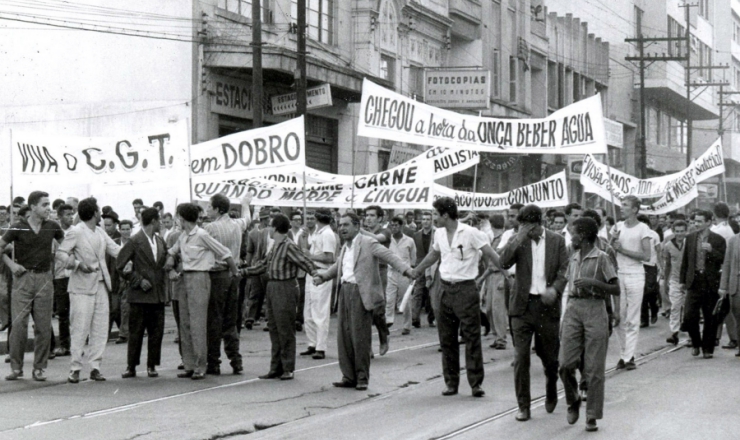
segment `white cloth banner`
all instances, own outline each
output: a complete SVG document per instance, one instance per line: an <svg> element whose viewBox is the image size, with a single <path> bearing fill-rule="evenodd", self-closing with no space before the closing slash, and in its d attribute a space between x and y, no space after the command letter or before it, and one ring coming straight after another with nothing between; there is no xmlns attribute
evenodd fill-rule
<svg viewBox="0 0 740 440"><path fill-rule="evenodd" d="M562 206L569 204L565 170L544 180L518 188L502 194L488 194L457 191L437 184L434 187L434 199L445 196L455 199L458 209L465 210L483 211L507 209L511 205L516 203L529 204L535 204L542 208Z"/></svg>
<svg viewBox="0 0 740 440"><path fill-rule="evenodd" d="M649 198L660 197L658 201L641 205L641 212L658 215L673 211L684 206L698 196L698 183L716 175L724 173L725 170L721 138L716 141L698 158L693 161L690 166L680 172L649 179L640 179L614 169L609 170L607 166L597 161L590 155L585 156L580 181L586 192L594 193L609 201L613 199L615 204L621 206L621 198L628 195L632 195L642 198Z"/></svg>
<svg viewBox="0 0 740 440"><path fill-rule="evenodd" d="M42 185L75 183L85 184L93 182L103 183L143 182L155 180L170 180L174 178L183 178L182 184L187 185L187 166L189 140L186 120L177 123L135 134L116 137L79 137L39 134L34 132L13 131L11 136L12 166L13 180L24 183L37 182Z"/></svg>
<svg viewBox="0 0 740 440"><path fill-rule="evenodd" d="M717 139L701 156L693 161L686 169L673 174L646 179L640 179L613 168L609 170L607 165L600 163L591 155L585 155L580 181L589 193L609 192L609 171L610 171L612 183L611 188L615 198L620 198L630 194L642 198L663 197L671 186L682 180L688 179L688 171L693 169L692 178L698 183L716 175L724 173L725 170L721 138ZM610 195L605 198L610 199Z"/></svg>
<svg viewBox="0 0 740 440"><path fill-rule="evenodd" d="M238 179L260 175L278 168L292 166L305 167L305 136L304 119L302 116L279 124L241 132L191 146L190 154L190 171L194 183L221 181L229 179Z"/></svg>
<svg viewBox="0 0 740 440"><path fill-rule="evenodd" d="M424 104L384 88L364 79L358 130L359 136L425 145L434 145L456 149L462 148L494 153L513 154L606 154L607 148L600 95L587 98L557 111L544 119L500 119L466 115Z"/></svg>

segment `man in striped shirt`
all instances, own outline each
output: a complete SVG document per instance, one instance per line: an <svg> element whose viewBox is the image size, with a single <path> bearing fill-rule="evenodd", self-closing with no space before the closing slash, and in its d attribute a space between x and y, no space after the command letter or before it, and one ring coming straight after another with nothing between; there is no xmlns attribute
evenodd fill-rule
<svg viewBox="0 0 740 440"><path fill-rule="evenodd" d="M296 278L300 268L312 276L317 276L315 264L305 256L298 247L287 235L290 228L290 221L284 214L277 214L270 223L274 229L273 237L274 243L266 258L257 265L247 268L247 274L252 275L267 273L268 278L265 299L267 309L268 325L272 347L272 353L269 373L258 377L262 379L271 379L292 380L294 376L296 348L295 325L297 305L299 290Z"/></svg>
<svg viewBox="0 0 740 440"><path fill-rule="evenodd" d="M226 260L217 260L209 272L211 283L211 289L208 308L207 330L208 340L208 351L207 374L220 375L221 340L224 340L224 350L230 361L234 374L239 374L243 371L242 358L239 352L239 336L237 330L238 308L238 288L240 281L240 277L230 277ZM230 200L222 194L217 194L210 198L210 202L206 209L207 214L212 221L203 227L214 239L229 249L233 258L238 261L240 253L242 237L251 220L249 205L252 197L248 192L242 200L242 218L234 219L229 217Z"/></svg>

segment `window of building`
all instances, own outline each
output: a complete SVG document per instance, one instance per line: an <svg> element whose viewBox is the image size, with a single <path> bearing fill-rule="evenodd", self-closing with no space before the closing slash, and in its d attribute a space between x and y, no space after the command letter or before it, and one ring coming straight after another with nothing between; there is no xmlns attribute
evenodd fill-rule
<svg viewBox="0 0 740 440"><path fill-rule="evenodd" d="M735 122L734 129L736 131L740 131L740 112L736 111L735 110L734 115Z"/></svg>
<svg viewBox="0 0 740 440"><path fill-rule="evenodd" d="M306 4L307 38L326 44L333 44L333 20L334 14L333 10L334 4L334 0L306 0ZM293 20L297 22L297 0L291 0L291 16Z"/></svg>
<svg viewBox="0 0 740 440"><path fill-rule="evenodd" d="M559 105L559 101L558 94L559 86L558 67L557 63L552 62L548 62L548 85L547 89L548 91L548 107L551 109L557 109Z"/></svg>
<svg viewBox="0 0 740 440"><path fill-rule="evenodd" d="M668 37L685 37L685 30L684 26L678 23L675 19L668 15ZM671 56L680 56L685 55L683 49L684 43L684 39L679 41L674 41L668 42L668 54Z"/></svg>
<svg viewBox="0 0 740 440"><path fill-rule="evenodd" d="M699 0L698 5L698 11L699 15L708 20L709 20L710 16L709 14L710 10L710 0Z"/></svg>
<svg viewBox="0 0 740 440"><path fill-rule="evenodd" d="M398 16L394 2L391 0L385 0L381 3L379 18L380 24L379 28L380 32L380 45L381 49L393 53L397 53L398 25Z"/></svg>
<svg viewBox="0 0 740 440"><path fill-rule="evenodd" d="M517 101L517 87L518 65L518 59L514 56L509 56L509 101L516 103Z"/></svg>
<svg viewBox="0 0 740 440"><path fill-rule="evenodd" d="M251 19L252 15L252 0L219 0L218 6L230 12L232 12ZM263 0L261 5L263 22L269 22L268 18L269 16L268 1Z"/></svg>
<svg viewBox="0 0 740 440"><path fill-rule="evenodd" d="M582 99L583 91L582 78L579 74L574 72L573 75L573 102L577 102Z"/></svg>
<svg viewBox="0 0 740 440"><path fill-rule="evenodd" d="M739 22L737 17L733 14L733 41L736 43L740 44L740 22Z"/></svg>
<svg viewBox="0 0 740 440"><path fill-rule="evenodd" d="M409 93L411 97L419 101L423 102L424 98L424 72L423 68L417 66L411 65L409 68L409 78L408 82L409 88Z"/></svg>
<svg viewBox="0 0 740 440"><path fill-rule="evenodd" d="M608 146L609 157L609 161L610 166L614 167L618 167L622 166L622 149L620 148Z"/></svg>
<svg viewBox="0 0 740 440"><path fill-rule="evenodd" d="M395 59L389 56L385 55L381 55L380 66L380 77L385 80L389 81L391 83L395 84Z"/></svg>
<svg viewBox="0 0 740 440"><path fill-rule="evenodd" d="M500 98L500 68L501 70L500 61L501 52L497 49L494 48L492 58L492 75L491 82L492 80L491 88L492 98Z"/></svg>

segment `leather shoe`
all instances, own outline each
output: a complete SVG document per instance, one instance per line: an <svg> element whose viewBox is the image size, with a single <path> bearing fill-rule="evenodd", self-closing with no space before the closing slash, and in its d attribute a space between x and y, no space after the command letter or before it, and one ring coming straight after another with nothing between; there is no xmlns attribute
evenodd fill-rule
<svg viewBox="0 0 740 440"><path fill-rule="evenodd" d="M325 359L325 352L323 351L317 351L313 354L312 358L316 360Z"/></svg>
<svg viewBox="0 0 740 440"><path fill-rule="evenodd" d="M666 342L675 345L677 345L679 341L678 337L678 333L673 333L670 337L666 339Z"/></svg>
<svg viewBox="0 0 740 440"><path fill-rule="evenodd" d="M703 356L704 359L709 359L713 358L713 353L704 353Z"/></svg>
<svg viewBox="0 0 740 440"><path fill-rule="evenodd" d="M574 424L578 421L581 403L580 396L573 404L568 406L567 413L567 420L570 425Z"/></svg>
<svg viewBox="0 0 740 440"><path fill-rule="evenodd" d="M356 390L360 391L364 391L368 389L368 384L366 383L358 383L355 387Z"/></svg>
<svg viewBox="0 0 740 440"><path fill-rule="evenodd" d="M277 379L281 378L282 374L281 373L273 372L268 372L267 374L259 376L258 378L262 380Z"/></svg>
<svg viewBox="0 0 740 440"><path fill-rule="evenodd" d="M476 386L472 388L472 396L480 398L485 396L485 393L483 389L479 386Z"/></svg>
<svg viewBox="0 0 740 440"><path fill-rule="evenodd" d="M519 410L515 417L516 420L521 422L528 421L530 418L530 410L531 409L528 408L524 409L519 409Z"/></svg>
<svg viewBox="0 0 740 440"><path fill-rule="evenodd" d="M120 338L116 339L115 344L123 344L128 342L128 339L124 337L118 337Z"/></svg>
<svg viewBox="0 0 740 440"><path fill-rule="evenodd" d="M17 378L23 377L23 371L21 370L12 370L10 375L6 376L5 380L9 381L13 381L19 379Z"/></svg>
<svg viewBox="0 0 740 440"><path fill-rule="evenodd" d="M411 333L409 329L403 329L401 334L404 335L409 335Z"/></svg>
<svg viewBox="0 0 740 440"><path fill-rule="evenodd" d="M412 321L412 326L415 328L421 328L421 324L420 321L416 320L417 321Z"/></svg>
<svg viewBox="0 0 740 440"><path fill-rule="evenodd" d="M131 368L127 368L126 371L120 376L124 379L136 377L136 373L135 369Z"/></svg>
<svg viewBox="0 0 740 440"><path fill-rule="evenodd" d="M388 342L386 342L380 344L379 354L382 356L386 354L388 352L389 346Z"/></svg>
<svg viewBox="0 0 740 440"><path fill-rule="evenodd" d="M734 349L738 348L738 344L737 341L735 341L731 340L727 345L722 346L723 349Z"/></svg>
<svg viewBox="0 0 740 440"><path fill-rule="evenodd" d="M183 364L182 362L178 365L177 369L180 370L185 370L184 362Z"/></svg>
<svg viewBox="0 0 740 440"><path fill-rule="evenodd" d="M625 362L621 359L620 359L617 364L615 368L617 370L624 369L625 367Z"/></svg>
<svg viewBox="0 0 740 440"><path fill-rule="evenodd" d="M589 432L594 432L598 430L598 425L597 427L596 419L590 418L592 419L587 419L586 427L585 430Z"/></svg>
<svg viewBox="0 0 740 440"><path fill-rule="evenodd" d="M34 369L32 372L32 378L36 381L40 381L40 382L48 380L44 373L45 372L41 369Z"/></svg>
<svg viewBox="0 0 740 440"><path fill-rule="evenodd" d="M549 413L553 413L557 405L558 401L557 399L554 399L550 400L546 400L545 404L545 408L548 414Z"/></svg>
<svg viewBox="0 0 740 440"><path fill-rule="evenodd" d="M205 379L205 374L203 373L193 373L192 377L191 375L191 380L201 380Z"/></svg>
<svg viewBox="0 0 740 440"><path fill-rule="evenodd" d="M210 367L207 367L206 372L206 374L211 375L219 375L221 374L219 366L214 366Z"/></svg>
<svg viewBox="0 0 740 440"><path fill-rule="evenodd" d="M69 375L67 379L69 383L71 383L75 384L79 383L79 370L73 370L75 371L70 371Z"/></svg>
<svg viewBox="0 0 740 440"><path fill-rule="evenodd" d="M294 372L285 372L280 376L280 380L284 380L282 381L289 380L293 380L294 378Z"/></svg>
<svg viewBox="0 0 740 440"><path fill-rule="evenodd" d="M700 351L699 347L693 347L692 350L692 356L698 356L700 355Z"/></svg>
<svg viewBox="0 0 740 440"><path fill-rule="evenodd" d="M443 396L450 396L458 394L458 389L454 387L449 386L445 388L442 393Z"/></svg>
<svg viewBox="0 0 740 440"><path fill-rule="evenodd" d="M148 368L147 369L147 376L150 378L155 378L159 376L159 374L156 369L155 367L150 367Z"/></svg>
<svg viewBox="0 0 740 440"><path fill-rule="evenodd" d="M342 388L354 388L358 385L356 384L344 379L338 382L334 382L331 384L335 387Z"/></svg>
<svg viewBox="0 0 740 440"><path fill-rule="evenodd" d="M57 357L70 356L70 350L63 348L60 347L56 349L55 348L54 352Z"/></svg>
<svg viewBox="0 0 740 440"><path fill-rule="evenodd" d="M192 370L187 370L183 372L178 374L177 375L178 378L190 378L194 375L194 371Z"/></svg>
<svg viewBox="0 0 740 440"><path fill-rule="evenodd" d="M309 346L306 351L300 353L301 357L302 356L312 355L316 353L316 351L315 347L313 347Z"/></svg>
<svg viewBox="0 0 740 440"><path fill-rule="evenodd" d="M242 374L244 369L243 366L244 365L233 365L232 367L234 376L235 375L238 375Z"/></svg>
<svg viewBox="0 0 740 440"><path fill-rule="evenodd" d="M93 369L90 373L90 380L95 381L106 381L106 379L101 373L98 369Z"/></svg>

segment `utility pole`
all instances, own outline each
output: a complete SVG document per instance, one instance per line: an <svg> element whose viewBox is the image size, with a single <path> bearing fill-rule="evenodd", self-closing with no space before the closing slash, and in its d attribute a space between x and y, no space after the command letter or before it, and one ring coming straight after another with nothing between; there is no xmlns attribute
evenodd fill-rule
<svg viewBox="0 0 740 440"><path fill-rule="evenodd" d="M696 4L691 4L687 2L680 6L685 9L685 13L686 29L685 33L686 45L686 66L685 71L686 93L686 140L687 152L686 165L689 166L692 160L692 120L690 112L691 110L691 72L689 67L691 58L691 42L690 19L690 8L699 6Z"/></svg>
<svg viewBox="0 0 740 440"><path fill-rule="evenodd" d="M305 115L307 110L306 87L306 0L297 0L297 70L295 79L297 100L296 104L297 116Z"/></svg>
<svg viewBox="0 0 740 440"><path fill-rule="evenodd" d="M645 72L644 41L642 31L642 20L639 21L640 26L638 30L639 34L638 36L639 40L638 44L640 61L640 118L640 147L637 155L638 166L635 168L639 170L639 177L643 179L647 178L647 161L646 128L646 117L645 94Z"/></svg>
<svg viewBox="0 0 740 440"><path fill-rule="evenodd" d="M262 59L262 37L261 26L262 22L261 11L261 0L252 0L252 41L251 45L252 51L252 65L253 69L252 80L252 99L253 121L253 128L260 128L263 124L263 82Z"/></svg>

